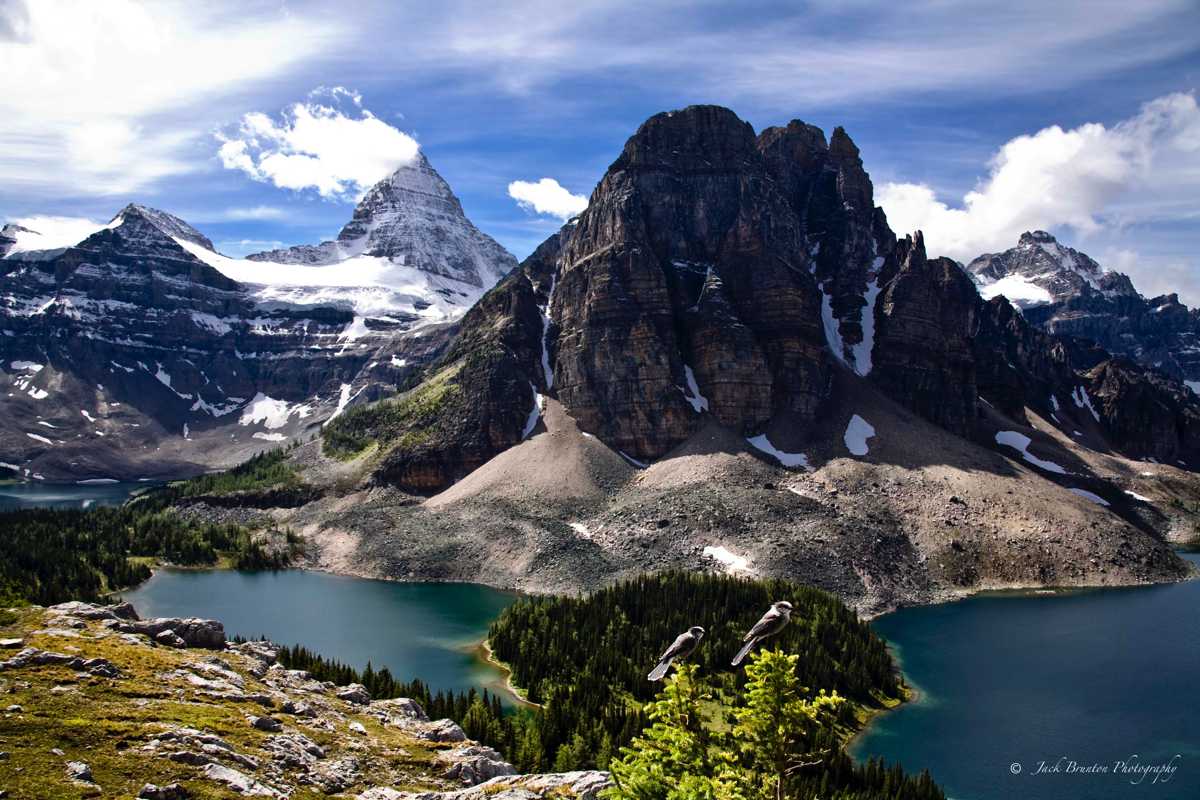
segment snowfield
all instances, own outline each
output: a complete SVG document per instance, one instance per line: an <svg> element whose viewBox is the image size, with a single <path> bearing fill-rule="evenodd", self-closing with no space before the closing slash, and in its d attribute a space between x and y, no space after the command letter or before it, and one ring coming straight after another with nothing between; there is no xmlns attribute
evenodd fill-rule
<svg viewBox="0 0 1200 800"><path fill-rule="evenodd" d="M433 274L380 257L360 255L336 263L320 265L290 264L231 258L214 252L198 244L176 237L175 242L193 255L227 277L251 287L253 295L263 305L297 306L330 305L348 308L361 317L410 316L422 323L435 323L458 318L484 294L484 289L450 278Z"/></svg>

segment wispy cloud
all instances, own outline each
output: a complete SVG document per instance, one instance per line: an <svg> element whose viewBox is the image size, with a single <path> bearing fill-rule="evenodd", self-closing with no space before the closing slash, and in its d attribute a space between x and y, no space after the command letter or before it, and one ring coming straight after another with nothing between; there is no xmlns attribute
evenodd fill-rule
<svg viewBox="0 0 1200 800"><path fill-rule="evenodd" d="M0 74L4 74L4 89L0 94L0 170L7 185L25 192L79 196L126 195L167 177L197 169L206 162L191 147L205 133L204 116L213 97L227 96L327 49L341 33L336 25L311 25L300 15L281 12L278 5L251 1L234 14L210 5L181 2L138 4L130 2L82 3L63 0L10 0L0 6Z"/></svg>
<svg viewBox="0 0 1200 800"><path fill-rule="evenodd" d="M400 68L407 77L432 70L464 72L504 93L530 96L569 81L602 75L624 86L654 87L665 93L691 98L701 86L705 100L772 110L834 105L869 99L903 103L922 93L960 91L1022 93L1066 86L1195 50L1196 5L1191 0L1073 1L1034 5L1006 0L984 0L960 8L935 0L899 4L874 2L814 2L801 5L700 3L683 6L670 2L638 5L638 25L631 25L629 8L603 0L525 5L516 25L512 6L447 0L434 16L407 6L393 22L409 31L405 47L373 54ZM580 96L567 94L563 102L579 102Z"/></svg>
<svg viewBox="0 0 1200 800"><path fill-rule="evenodd" d="M295 190L313 189L325 198L341 198L361 193L399 167L412 162L420 148L414 138L380 119L363 107L360 95L342 87L315 90L305 102L291 104L276 120L261 112L245 113L235 131L218 133L220 159L226 168L240 170L256 180L271 183L280 188Z"/></svg>
<svg viewBox="0 0 1200 800"><path fill-rule="evenodd" d="M586 196L571 193L553 178L543 178L537 182L515 181L508 184L508 194L523 208L538 214L547 215L565 220L582 212L589 204Z"/></svg>
<svg viewBox="0 0 1200 800"><path fill-rule="evenodd" d="M238 207L225 209L218 215L220 219L231 221L250 221L281 220L287 218L287 212L283 209L275 206L260 205L251 207Z"/></svg>

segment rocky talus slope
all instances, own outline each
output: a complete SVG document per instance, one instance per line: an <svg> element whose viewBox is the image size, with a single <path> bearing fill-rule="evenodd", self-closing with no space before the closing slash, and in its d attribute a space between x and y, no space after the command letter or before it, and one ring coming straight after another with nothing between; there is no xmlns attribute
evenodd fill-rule
<svg viewBox="0 0 1200 800"><path fill-rule="evenodd" d="M593 800L608 781L605 773L518 775L495 751L467 740L460 727L448 720L429 720L419 705L408 699L373 700L360 685L335 686L278 665L270 643L229 644L219 621L191 619L139 619L127 604L106 607L74 602L52 607L0 610L0 697L0 792L10 798L133 797L155 800L230 797L356 797L374 800L464 800L500 796L514 798L557 797Z"/></svg>
<svg viewBox="0 0 1200 800"><path fill-rule="evenodd" d="M41 235L9 225L0 236L0 379L8 386L0 426L0 475L51 480L175 477L231 466L276 443L312 435L324 421L352 405L384 397L444 350L456 321L498 279L517 265L514 258L470 223L454 194L422 155L368 191L338 241L319 246L320 258L302 248L239 260L220 255L208 238L176 216L133 204L85 239L62 248L35 250Z"/></svg>
<svg viewBox="0 0 1200 800"><path fill-rule="evenodd" d="M1200 391L1200 311L1183 306L1176 293L1147 298L1138 293L1128 275L1104 269L1088 255L1059 243L1054 236L1044 231L1024 232L1015 247L999 253L981 255L966 265L986 298L1002 294L1021 307L1028 321L1050 333L1091 343L1109 353L1122 356L1187 384L1195 391Z"/></svg>

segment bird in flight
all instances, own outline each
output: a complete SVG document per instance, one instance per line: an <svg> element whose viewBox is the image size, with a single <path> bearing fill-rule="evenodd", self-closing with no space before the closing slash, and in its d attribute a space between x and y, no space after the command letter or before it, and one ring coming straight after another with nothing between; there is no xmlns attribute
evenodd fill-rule
<svg viewBox="0 0 1200 800"><path fill-rule="evenodd" d="M656 666L647 676L649 681L659 681L664 677L675 660L685 658L695 650L705 633L704 627L694 626L687 631L679 635L661 656Z"/></svg>
<svg viewBox="0 0 1200 800"><path fill-rule="evenodd" d="M791 603L786 601L777 601L768 610L743 638L745 644L733 659L730 665L738 666L753 647L761 641L779 632L788 624L793 607Z"/></svg>

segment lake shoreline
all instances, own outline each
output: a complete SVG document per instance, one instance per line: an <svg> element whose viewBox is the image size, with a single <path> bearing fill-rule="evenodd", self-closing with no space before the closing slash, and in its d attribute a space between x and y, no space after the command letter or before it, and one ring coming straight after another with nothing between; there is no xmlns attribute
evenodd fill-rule
<svg viewBox="0 0 1200 800"><path fill-rule="evenodd" d="M503 686L512 699L521 707L542 709L543 705L527 699L520 689L512 682L513 672L508 664L496 658L488 639L485 638L472 649L476 656L484 663L502 673L504 677Z"/></svg>

